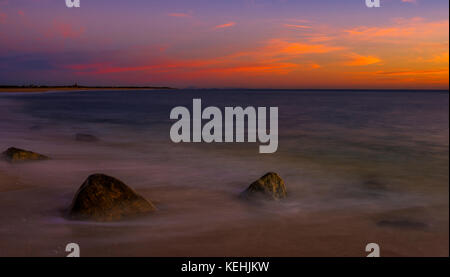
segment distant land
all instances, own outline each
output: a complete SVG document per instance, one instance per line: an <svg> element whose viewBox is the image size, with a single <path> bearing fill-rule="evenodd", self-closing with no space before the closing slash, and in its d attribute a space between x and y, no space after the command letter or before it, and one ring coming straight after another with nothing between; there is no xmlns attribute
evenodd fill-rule
<svg viewBox="0 0 450 277"><path fill-rule="evenodd" d="M175 88L162 86L86 86L74 84L74 85L61 86L35 85L29 85L16 86L10 85L0 85L0 93L44 92L69 91L107 90L179 90L179 88ZM208 90L221 90L232 91L236 90L259 91L276 91L280 90L285 91L305 91L309 92L318 91L324 91L326 92L331 91L338 92L343 91L348 92L355 91L353 92L364 91L387 91L410 92L418 91L441 92L448 92L448 89L401 89L395 88L391 89L387 88L376 89L370 88L340 88L336 89L324 88L292 88L288 89L284 88L280 89L268 88L194 88L190 87L181 89Z"/></svg>
<svg viewBox="0 0 450 277"><path fill-rule="evenodd" d="M61 86L34 85L14 86L4 85L0 85L0 92L39 92L60 91L69 91L92 90L157 90L162 89L169 90L176 89L169 87L145 86L85 86L74 84L75 85Z"/></svg>

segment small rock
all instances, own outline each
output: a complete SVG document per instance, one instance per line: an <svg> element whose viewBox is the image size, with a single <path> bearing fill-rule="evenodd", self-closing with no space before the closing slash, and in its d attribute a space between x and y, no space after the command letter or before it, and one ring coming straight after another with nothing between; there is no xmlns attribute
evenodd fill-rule
<svg viewBox="0 0 450 277"><path fill-rule="evenodd" d="M397 220L382 220L378 222L377 223L378 226L383 227L401 228L408 229L425 229L429 226L426 223L407 219L401 219Z"/></svg>
<svg viewBox="0 0 450 277"><path fill-rule="evenodd" d="M253 183L243 192L243 196L249 197L255 195L262 195L269 198L276 200L281 199L286 197L286 190L284 182L280 176L277 173L269 172Z"/></svg>
<svg viewBox="0 0 450 277"><path fill-rule="evenodd" d="M79 133L75 135L75 137L76 141L87 142L97 142L99 139L96 137L92 135L88 134Z"/></svg>
<svg viewBox="0 0 450 277"><path fill-rule="evenodd" d="M32 126L28 129L35 131L43 129L43 127L39 125L34 125Z"/></svg>
<svg viewBox="0 0 450 277"><path fill-rule="evenodd" d="M71 219L80 219L100 221L113 221L135 216L150 212L155 210L154 205L135 192L120 180L103 174L95 174L89 176L76 193L69 211L69 215Z"/></svg>
<svg viewBox="0 0 450 277"><path fill-rule="evenodd" d="M13 147L11 147L6 150L3 154L6 159L11 162L29 161L46 160L50 158L47 156L30 151L25 150Z"/></svg>

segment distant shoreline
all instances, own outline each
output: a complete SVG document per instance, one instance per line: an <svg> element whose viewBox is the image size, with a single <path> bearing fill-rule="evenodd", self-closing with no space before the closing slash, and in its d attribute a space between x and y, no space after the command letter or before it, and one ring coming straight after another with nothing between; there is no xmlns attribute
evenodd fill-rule
<svg viewBox="0 0 450 277"><path fill-rule="evenodd" d="M0 86L0 93L20 93L27 92L31 93L36 92L45 92L68 91L88 91L97 90L95 91L102 90L173 90L176 88L166 87L108 87L100 86L96 87L86 86Z"/></svg>
<svg viewBox="0 0 450 277"><path fill-rule="evenodd" d="M167 87L147 87L125 86L108 87L106 86L0 86L0 93L31 93L48 92L71 91L94 91L117 90L184 90L182 89ZM348 92L366 92L377 91L381 92L385 91L408 92L421 92L425 91L432 92L448 93L449 89L353 89L355 88L347 89L276 89L266 89L262 88L258 89L252 88L196 88L196 90L206 91L211 90L236 91L242 90L249 91L292 91L315 92L339 92L343 91Z"/></svg>

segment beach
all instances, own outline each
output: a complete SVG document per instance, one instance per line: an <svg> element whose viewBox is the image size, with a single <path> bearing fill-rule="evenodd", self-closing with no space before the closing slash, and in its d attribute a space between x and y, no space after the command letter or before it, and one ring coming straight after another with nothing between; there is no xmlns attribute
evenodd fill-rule
<svg viewBox="0 0 450 277"><path fill-rule="evenodd" d="M65 247L66 243L75 241L81 246L82 256L305 256L344 256L361 257L367 255L363 246L370 242L377 241L381 246L381 256L448 256L448 229L445 228L446 222L436 222L434 228L442 228L442 232L437 234L421 227L412 229L407 227L379 228L373 223L383 218L416 216L421 208L392 211L388 214L378 213L361 213L356 216L343 211L316 212L305 214L283 215L281 209L287 207L278 204L261 207L250 207L242 203L230 201L233 196L183 188L167 188L141 189L140 193L160 205L160 210L153 215L137 220L115 223L86 223L65 221L62 217L62 210L70 200L71 188L50 192L48 188L37 188L28 182L18 180L10 176L5 180L2 172L1 193L18 197L40 196L23 208L20 200L1 198L4 206L15 206L14 217L2 215L2 220L14 225L2 226L2 235L7 240L2 240L0 255L5 256L66 256ZM48 201L54 204L49 206L41 206ZM66 201L50 201L64 197ZM202 205L198 204L198 197L202 197ZM213 215L218 217L214 220L207 220ZM243 214L237 218L229 214L234 214ZM14 188L10 187L10 181L15 182Z"/></svg>
<svg viewBox="0 0 450 277"><path fill-rule="evenodd" d="M26 94L4 94L0 96L1 133L0 140L1 151L13 145L48 155L50 160L26 163L0 162L0 237L0 256L66 256L65 245L71 241L79 244L83 256L366 256L365 247L368 243L379 243L382 256L448 256L449 231L448 218L448 92L400 92L392 91L348 92L184 90L169 92L155 90L148 93L120 91L65 92ZM173 144L169 137L170 122L169 113L174 106L189 106L194 98L201 98L206 105L225 106L278 106L280 111L280 135L278 152L268 155L259 154L257 145L250 143L224 144ZM158 210L143 217L115 222L92 222L68 220L66 215L75 193L87 177L94 173L104 173L118 178L154 204ZM288 195L287 200L254 202L242 200L239 196L251 183L269 171L276 171L285 181ZM74 140L77 133L93 134L99 141L90 143Z"/></svg>

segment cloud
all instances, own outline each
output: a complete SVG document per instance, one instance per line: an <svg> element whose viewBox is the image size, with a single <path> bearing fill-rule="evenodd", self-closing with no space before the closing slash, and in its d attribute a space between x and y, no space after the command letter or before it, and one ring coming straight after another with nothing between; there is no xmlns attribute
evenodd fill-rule
<svg viewBox="0 0 450 277"><path fill-rule="evenodd" d="M434 55L431 59L426 60L427 62L438 63L444 63L448 64L449 62L449 52L445 52L443 53Z"/></svg>
<svg viewBox="0 0 450 277"><path fill-rule="evenodd" d="M284 40L278 39L271 39L266 47L266 51L272 52L272 54L280 55L278 54L293 56L308 54L319 54L328 53L334 51L341 50L341 47L333 46L329 46L325 44L314 43L298 42L289 42Z"/></svg>
<svg viewBox="0 0 450 277"><path fill-rule="evenodd" d="M426 70L413 70L393 71L377 71L376 73L381 75L396 76L405 76L424 75L434 75L438 74L439 75L444 74L448 74L449 71L447 67L447 69Z"/></svg>
<svg viewBox="0 0 450 277"><path fill-rule="evenodd" d="M288 74L294 70L303 69L308 70L321 68L320 64L307 60L305 61L297 60L310 54L318 55L338 50L341 48L318 44L312 44L296 42L290 42L280 39L270 39L261 46L244 51L233 52L227 55L204 59L200 58L196 59L173 59L168 52L166 57L161 60L150 62L139 63L132 62L125 64L104 60L90 63L65 65L64 68L75 71L77 74L94 75L98 75L133 72L136 73L154 74L158 73L171 74L199 74L219 76L222 74L231 75L236 73L250 75L255 75L270 74L279 75Z"/></svg>
<svg viewBox="0 0 450 277"><path fill-rule="evenodd" d="M289 24L284 24L284 26L290 28L305 29L309 29L312 27L305 25Z"/></svg>
<svg viewBox="0 0 450 277"><path fill-rule="evenodd" d="M102 62L104 63L99 63L77 64L73 64L64 67L67 69L73 70L80 74L82 73L93 74L105 74L118 73L138 71L148 71L157 68L157 65L129 66L120 66L114 65L111 63Z"/></svg>
<svg viewBox="0 0 450 277"><path fill-rule="evenodd" d="M54 23L52 32L56 33L64 38L78 38L85 32L85 28L83 27L59 21L55 21Z"/></svg>
<svg viewBox="0 0 450 277"><path fill-rule="evenodd" d="M42 55L41 56L35 55L13 55L9 56L0 56L0 68L3 68L9 71L15 71L22 72L25 67L29 71L51 70L55 68L52 63L48 58L48 56Z"/></svg>
<svg viewBox="0 0 450 277"><path fill-rule="evenodd" d="M191 18L192 16L192 15L185 13L169 13L168 16L182 18Z"/></svg>
<svg viewBox="0 0 450 277"><path fill-rule="evenodd" d="M215 26L215 29L227 28L235 26L237 24L234 22L229 22L227 23Z"/></svg>
<svg viewBox="0 0 450 277"><path fill-rule="evenodd" d="M345 65L352 66L363 66L375 64L379 64L381 61L382 60L377 57L373 56L365 56L357 54L353 54L350 58L350 61L346 62Z"/></svg>
<svg viewBox="0 0 450 277"><path fill-rule="evenodd" d="M395 38L409 36L413 35L416 29L412 27L370 27L362 26L358 27L345 31L350 35L354 37L359 37L363 38L372 39L379 37L391 37Z"/></svg>
<svg viewBox="0 0 450 277"><path fill-rule="evenodd" d="M416 41L419 39L424 39L435 37L448 37L449 24L449 20L431 21L427 21L419 17L405 19L401 18L395 20L392 25L378 26L374 27L362 26L355 27L344 31L352 39L357 39L375 41L387 41L385 40L397 41L407 39Z"/></svg>
<svg viewBox="0 0 450 277"><path fill-rule="evenodd" d="M239 73L252 74L252 75L259 74L287 74L298 67L300 65L293 63L257 63L253 64L238 66L231 66L217 67L212 69L208 69L209 73L213 72L225 74Z"/></svg>

